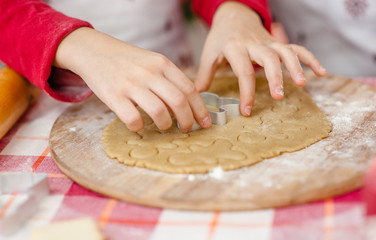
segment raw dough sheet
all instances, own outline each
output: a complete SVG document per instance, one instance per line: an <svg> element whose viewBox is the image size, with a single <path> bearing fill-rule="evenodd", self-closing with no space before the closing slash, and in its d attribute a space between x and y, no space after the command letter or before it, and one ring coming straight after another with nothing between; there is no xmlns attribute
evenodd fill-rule
<svg viewBox="0 0 376 240"><path fill-rule="evenodd" d="M206 173L219 166L224 170L230 170L254 164L264 159L274 157L286 152L293 152L304 148L328 136L331 129L331 124L324 113L322 113L309 96L303 89L295 85L289 78L285 78L285 98L280 101L273 100L270 95L267 80L263 77L258 77L256 84L256 94L255 103L250 117L232 117L227 124L222 126L214 125L210 128L191 132L187 134L181 133L174 122L173 126L167 131L160 131L147 115L143 113L145 128L141 131L136 133L129 131L125 125L116 117L104 130L102 136L102 143L108 156L115 159L122 163L127 165L147 168L170 173ZM209 91L224 97L239 97L238 81L235 77L226 76L215 79Z"/></svg>

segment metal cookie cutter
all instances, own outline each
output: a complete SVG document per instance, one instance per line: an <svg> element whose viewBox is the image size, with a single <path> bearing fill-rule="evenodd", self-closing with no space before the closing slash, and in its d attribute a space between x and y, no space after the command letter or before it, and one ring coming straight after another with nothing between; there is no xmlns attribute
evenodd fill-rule
<svg viewBox="0 0 376 240"><path fill-rule="evenodd" d="M34 214L38 205L44 197L46 197L49 193L47 174L43 173L1 173L0 176L0 236L4 236L9 235L21 227L24 222ZM14 200L10 206L9 195L17 196L12 200Z"/></svg>
<svg viewBox="0 0 376 240"><path fill-rule="evenodd" d="M212 122L212 124L220 125L224 125L227 123L227 119L230 117L239 116L241 115L239 108L240 100L235 98L225 97L220 97L216 94L208 92L201 92L200 95L206 105L212 106L216 108L218 108L218 112L208 109ZM194 131L202 128L201 127L195 120L191 130ZM179 123L178 126L179 128Z"/></svg>

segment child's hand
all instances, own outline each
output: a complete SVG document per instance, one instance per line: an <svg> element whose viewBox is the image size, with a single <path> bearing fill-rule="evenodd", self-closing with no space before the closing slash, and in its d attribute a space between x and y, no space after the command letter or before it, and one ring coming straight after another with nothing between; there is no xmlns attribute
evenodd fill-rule
<svg viewBox="0 0 376 240"><path fill-rule="evenodd" d="M158 128L164 130L171 126L172 122L169 110L174 114L183 132L189 132L195 119L204 128L211 126L210 116L194 85L175 65L162 55L141 49L89 28L80 28L71 33L60 43L56 55L54 65L58 67L70 70L82 77L95 94L124 122L131 131L140 131L143 127L143 120L136 106L140 107L151 117Z"/></svg>
<svg viewBox="0 0 376 240"><path fill-rule="evenodd" d="M303 47L292 44L283 44L276 41L264 28L258 14L244 4L232 1L228 1L220 5L214 16L212 25L204 47L197 79L195 85L199 91L207 90L217 68L224 60L228 61L233 71L239 80L240 96L240 111L245 116L249 116L254 103L255 89L255 75L252 62L256 63L264 68L269 83L270 93L274 99L282 99L284 94L283 89L283 79L281 67L281 62L283 62L296 84L303 86L306 81L299 61L307 65L319 76L325 75L326 71L320 64L313 54Z"/></svg>
<svg viewBox="0 0 376 240"><path fill-rule="evenodd" d="M273 22L271 25L271 34L277 42L285 44L288 44L289 42L289 40L284 27L281 23L277 22Z"/></svg>

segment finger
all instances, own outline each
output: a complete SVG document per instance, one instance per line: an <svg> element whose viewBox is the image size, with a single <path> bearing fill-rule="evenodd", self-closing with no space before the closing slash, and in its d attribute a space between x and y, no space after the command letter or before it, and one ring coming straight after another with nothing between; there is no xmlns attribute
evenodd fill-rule
<svg viewBox="0 0 376 240"><path fill-rule="evenodd" d="M195 87L192 81L179 69L176 66L166 69L164 74L167 80L173 83L176 88L184 95L180 96L174 96L179 97L179 101L183 102L183 98L187 100L194 117L199 125L204 128L211 127L211 121L209 113L203 101ZM179 113L178 115L175 115L178 119L180 125L180 121L185 125L190 125L190 123L183 119L185 117ZM175 105L175 111L178 112L181 111ZM177 100L172 99L171 102L177 102Z"/></svg>
<svg viewBox="0 0 376 240"><path fill-rule="evenodd" d="M263 67L268 81L271 95L274 99L278 100L282 99L284 95L283 82L283 78L281 66L279 57L277 53L273 50L264 46L257 45L249 47L249 52L251 59Z"/></svg>
<svg viewBox="0 0 376 240"><path fill-rule="evenodd" d="M255 73L248 53L246 49L237 49L239 50L233 49L235 50L227 51L225 52L225 56L229 63L234 73L237 77L239 82L240 98L240 110L243 116L250 116L252 108L254 104L255 88Z"/></svg>
<svg viewBox="0 0 376 240"><path fill-rule="evenodd" d="M289 71L292 78L297 85L301 86L305 85L306 81L303 70L300 63L299 59L297 56L297 54L291 46L277 43L273 43L275 44L271 44L271 46L279 55L281 59L285 65L286 69Z"/></svg>
<svg viewBox="0 0 376 240"><path fill-rule="evenodd" d="M144 125L144 123L142 117L140 113L134 105L129 99L125 97L120 97L122 98L114 99L114 101L110 101L109 103L116 103L116 105L107 104L112 109L122 122L126 124L127 127L130 131L137 132L143 129Z"/></svg>
<svg viewBox="0 0 376 240"><path fill-rule="evenodd" d="M196 89L200 92L208 90L216 71L217 67L216 56L210 53L214 52L205 44L202 55L201 56L197 77L194 84L195 84Z"/></svg>
<svg viewBox="0 0 376 240"><path fill-rule="evenodd" d="M302 63L311 68L317 76L325 76L327 72L326 71L326 70L320 63L316 58L310 51L303 47L298 45L293 44L289 45L294 49L298 56L298 57Z"/></svg>
<svg viewBox="0 0 376 240"><path fill-rule="evenodd" d="M174 114L182 132L189 132L191 129L194 122L194 116L187 98L185 96L177 87L166 79L160 79L153 81L153 85L150 86L152 91L170 108L173 114Z"/></svg>
<svg viewBox="0 0 376 240"><path fill-rule="evenodd" d="M137 103L139 107L143 109L150 117L158 128L162 130L167 130L172 124L172 120L168 110L165 104L153 93L149 90L141 88L135 88L130 95L130 99Z"/></svg>

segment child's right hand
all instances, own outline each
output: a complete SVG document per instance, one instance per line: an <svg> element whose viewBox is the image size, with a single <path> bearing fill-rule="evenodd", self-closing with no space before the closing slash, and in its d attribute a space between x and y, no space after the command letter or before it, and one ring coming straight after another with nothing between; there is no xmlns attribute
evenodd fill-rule
<svg viewBox="0 0 376 240"><path fill-rule="evenodd" d="M138 48L90 28L79 28L68 35L59 45L55 58L54 66L69 70L81 76L94 93L124 122L131 131L140 131L144 126L141 115L136 106L142 108L152 119L158 128L162 130L168 129L171 125L172 121L169 110L174 114L180 126L181 132L189 132L195 119L201 127L206 128L211 125L211 120L208 112L199 94L191 80L163 55Z"/></svg>

